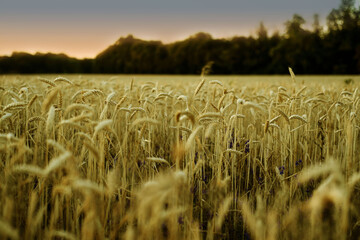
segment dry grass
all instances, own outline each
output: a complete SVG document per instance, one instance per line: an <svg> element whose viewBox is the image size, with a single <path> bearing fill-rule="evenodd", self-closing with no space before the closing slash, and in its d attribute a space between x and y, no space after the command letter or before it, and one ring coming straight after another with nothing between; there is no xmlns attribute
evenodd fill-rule
<svg viewBox="0 0 360 240"><path fill-rule="evenodd" d="M341 82L317 83L303 82L289 69L291 75L284 80L238 82L217 77L217 81L207 76L205 69L198 81L174 82L129 80L125 82L103 76L101 80L71 76L67 77L27 78L3 76L0 81L0 238L7 239L250 239L358 239L360 235L360 191L358 183L360 176L359 94L357 81L349 86Z"/></svg>

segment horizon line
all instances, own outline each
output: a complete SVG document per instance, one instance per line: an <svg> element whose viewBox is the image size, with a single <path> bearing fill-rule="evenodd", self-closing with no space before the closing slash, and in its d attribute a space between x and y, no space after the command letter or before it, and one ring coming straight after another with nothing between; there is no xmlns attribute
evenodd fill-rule
<svg viewBox="0 0 360 240"><path fill-rule="evenodd" d="M0 57L11 57L15 53L26 53L31 55L42 54L52 54L59 55L63 54L71 58L75 58L80 60L91 59L95 59L98 55L109 47L115 44L119 39L124 38L131 36L135 39L151 42L152 41L160 42L162 44L167 45L187 40L199 33L204 33L210 35L212 39L221 39L230 40L237 37L247 37L245 38L256 37L255 31L257 30L253 30L246 33L241 34L237 34L229 36L213 36L217 34L205 31L198 31L191 34L186 37L182 37L176 40L169 41L165 40L142 37L139 37L134 34L130 33L126 35L122 35L115 40L110 44L108 44L105 48L101 50L93 56L75 56L68 52L64 51L58 51L26 50L13 50L9 53L1 54ZM274 29L267 29L268 35L270 37L277 33L284 34L284 30Z"/></svg>

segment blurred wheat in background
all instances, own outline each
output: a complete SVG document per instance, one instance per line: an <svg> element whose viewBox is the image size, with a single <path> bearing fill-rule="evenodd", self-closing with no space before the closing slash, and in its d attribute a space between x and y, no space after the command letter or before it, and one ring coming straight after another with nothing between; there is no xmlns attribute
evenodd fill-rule
<svg viewBox="0 0 360 240"><path fill-rule="evenodd" d="M0 83L0 236L5 239L358 239L360 235L359 180L360 158L359 113L360 95L356 83L330 82L324 84L299 81L291 70L287 80L261 82L257 81L240 82L208 78L205 71L198 81L121 81L105 76L95 78L77 77L25 77L3 76Z"/></svg>

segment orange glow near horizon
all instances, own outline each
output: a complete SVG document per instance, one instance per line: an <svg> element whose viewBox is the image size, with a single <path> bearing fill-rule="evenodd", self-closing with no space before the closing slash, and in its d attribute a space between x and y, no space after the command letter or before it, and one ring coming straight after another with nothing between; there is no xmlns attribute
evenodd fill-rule
<svg viewBox="0 0 360 240"><path fill-rule="evenodd" d="M114 20L105 19L101 21L91 20L70 20L72 19L46 21L35 19L27 19L18 22L14 16L11 20L11 26L0 20L0 56L6 55L10 55L14 52L27 52L33 54L37 52L44 53L63 53L71 57L82 58L93 58L121 37L125 37L130 34L137 38L145 40L154 40L169 43L185 39L199 32L206 32L210 34L215 38L230 38L234 36L245 36L254 35L256 29L259 23L258 21L244 23L230 19L223 18L223 22L215 22L193 19L188 19L168 18L172 21L166 21L168 17L158 19L151 17L145 19L144 15L142 19L135 17L133 21L128 19L120 20L116 19ZM279 25L271 24L267 24L268 29L275 29ZM27 20L28 24L24 24Z"/></svg>
<svg viewBox="0 0 360 240"><path fill-rule="evenodd" d="M63 53L71 57L82 58L93 58L112 44L120 37L125 37L130 34L137 38L145 40L152 40L161 41L165 44L185 39L194 34L201 31L190 31L186 33L171 34L161 33L143 34L130 32L117 35L113 34L101 35L103 34L75 34L67 35L41 34L27 35L26 37L19 35L5 36L0 39L0 56L6 55L9 56L14 52L26 52L32 54L39 52L42 53ZM220 31L208 32L215 38L229 38L238 35L245 36L249 35L252 31L245 31L241 32L237 31L230 31L226 32Z"/></svg>
<svg viewBox="0 0 360 240"><path fill-rule="evenodd" d="M10 55L14 52L25 52L29 53L34 54L38 52L43 53L47 53L49 52L58 54L59 53L63 53L71 57L82 58L92 58L102 51L112 43L111 41L106 42L105 40L101 39L95 39L90 37L86 38L82 37L76 37L74 36L69 39L60 37L50 36L39 36L35 37L28 37L27 41L6 39L5 42L2 38L0 41L0 55Z"/></svg>
<svg viewBox="0 0 360 240"><path fill-rule="evenodd" d="M82 58L93 58L112 44L113 44L121 37L125 37L130 34L139 39L161 41L164 43L169 43L185 39L199 32L205 32L211 34L213 38L230 38L236 36L244 36L255 35L256 29L259 25L260 21L257 16L243 15L239 16L249 19L243 22L237 15L227 15L223 13L216 14L200 15L176 15L164 14L155 16L149 15L133 15L107 16L101 15L92 17L79 15L74 15L63 17L48 15L28 15L24 16L16 15L0 15L0 56L5 55L10 55L14 52L27 52L33 54L37 52L44 53L63 53L71 57ZM285 20L291 17L290 13L279 19L271 16L263 20L270 33L282 27Z"/></svg>

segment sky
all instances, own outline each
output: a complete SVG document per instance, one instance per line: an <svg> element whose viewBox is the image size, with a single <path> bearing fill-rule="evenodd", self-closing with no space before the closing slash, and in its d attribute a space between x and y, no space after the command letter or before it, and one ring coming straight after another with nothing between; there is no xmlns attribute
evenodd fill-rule
<svg viewBox="0 0 360 240"><path fill-rule="evenodd" d="M311 27L314 13L320 14L321 23L325 24L326 15L334 8L339 6L341 0L116 0L0 0L0 55L10 55L15 51L22 51L31 53L42 52L64 53L70 56L80 58L92 58L112 44L119 38L131 34L138 38L149 40L160 40L165 43L182 40L200 31L209 33L215 38L228 38L234 36L244 36L255 35L256 29L262 20L270 32L284 29L284 23L296 13L302 15Z"/></svg>

